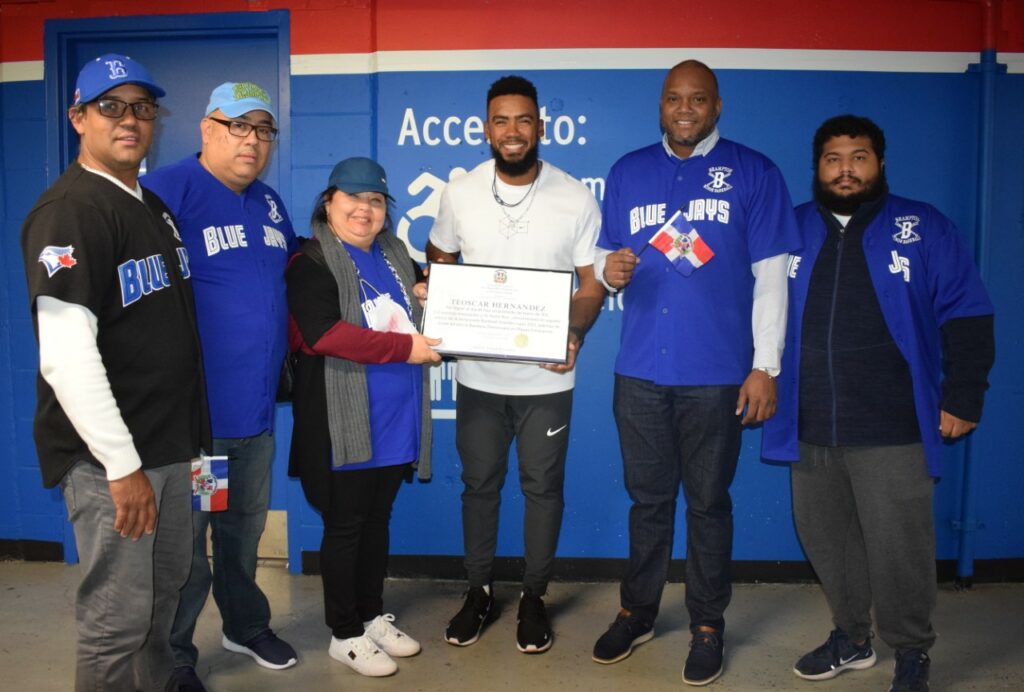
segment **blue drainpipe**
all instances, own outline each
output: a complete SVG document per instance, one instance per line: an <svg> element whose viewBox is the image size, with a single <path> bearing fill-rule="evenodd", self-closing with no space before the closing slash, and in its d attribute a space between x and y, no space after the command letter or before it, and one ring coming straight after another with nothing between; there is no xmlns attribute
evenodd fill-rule
<svg viewBox="0 0 1024 692"><path fill-rule="evenodd" d="M994 112L996 75L1006 71L1006 66L997 63L995 43L996 15L992 0L983 0L985 44L980 54L980 62L969 66L968 71L980 73L980 91L978 145L979 149L977 186L976 228L974 252L982 279L987 278L989 268L991 191L990 181L992 176L994 145ZM964 443L963 469L960 516L953 526L960 533L956 579L957 588L970 588L973 579L976 531L983 526L978 522L975 509L973 436L969 436Z"/></svg>

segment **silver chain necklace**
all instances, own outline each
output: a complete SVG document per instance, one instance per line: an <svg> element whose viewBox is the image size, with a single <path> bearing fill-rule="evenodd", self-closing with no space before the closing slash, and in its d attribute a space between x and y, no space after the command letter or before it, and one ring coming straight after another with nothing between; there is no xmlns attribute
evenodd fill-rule
<svg viewBox="0 0 1024 692"><path fill-rule="evenodd" d="M530 195L540 175L542 162L538 161L537 172L528 189L520 200L512 204L505 202L498 192L497 187L497 165L495 166L492 177L492 194L495 201L503 208L513 208L518 206L524 202Z"/></svg>
<svg viewBox="0 0 1024 692"><path fill-rule="evenodd" d="M504 218L499 221L498 233L508 240L515 235L528 233L529 220L522 220L529 212L536 197L534 191L541 172L541 162L538 162L537 173L526 192L521 199L513 204L509 204L502 199L497 189L496 167L492 181L492 194ZM517 217L513 217L507 210L517 207L524 203L528 198L529 200L526 206Z"/></svg>

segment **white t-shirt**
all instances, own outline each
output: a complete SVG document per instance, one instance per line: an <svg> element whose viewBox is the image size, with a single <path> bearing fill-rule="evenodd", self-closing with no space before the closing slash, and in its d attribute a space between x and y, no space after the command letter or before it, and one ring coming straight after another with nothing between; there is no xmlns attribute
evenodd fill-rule
<svg viewBox="0 0 1024 692"><path fill-rule="evenodd" d="M567 173L544 161L534 187L508 185L497 179L496 186L499 196L508 204L520 203L513 207L503 207L495 201L492 191L495 176L493 159L481 164L465 175L450 181L442 194L439 211L429 237L430 242L441 251L461 254L465 263L570 271L594 264L594 252L601 219L598 203L588 188ZM533 395L553 393L573 389L576 372L555 373L533 364L516 364L461 359L457 369L457 381L461 384L485 392L508 395Z"/></svg>

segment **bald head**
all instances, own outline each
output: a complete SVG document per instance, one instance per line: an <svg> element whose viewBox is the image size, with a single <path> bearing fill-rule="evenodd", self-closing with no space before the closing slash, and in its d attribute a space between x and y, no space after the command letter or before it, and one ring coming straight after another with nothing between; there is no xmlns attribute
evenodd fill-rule
<svg viewBox="0 0 1024 692"><path fill-rule="evenodd" d="M722 103L719 96L717 78L709 67L697 60L687 60L676 65L666 75L660 101L661 128L666 135L668 144L675 154L681 158L689 157L697 144L713 132L721 111Z"/></svg>
<svg viewBox="0 0 1024 692"><path fill-rule="evenodd" d="M711 80L714 86L716 97L718 93L718 82L716 76L712 69L702 62L693 59L680 62L670 69L666 77L666 83L672 75L678 71L694 71L702 73Z"/></svg>

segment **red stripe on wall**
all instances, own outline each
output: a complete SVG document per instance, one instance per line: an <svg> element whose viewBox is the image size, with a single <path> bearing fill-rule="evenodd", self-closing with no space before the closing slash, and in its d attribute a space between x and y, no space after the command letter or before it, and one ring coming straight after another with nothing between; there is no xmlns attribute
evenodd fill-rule
<svg viewBox="0 0 1024 692"><path fill-rule="evenodd" d="M363 53L378 51L474 49L722 47L849 50L978 51L984 47L983 0L816 0L781 0L773 3L754 0L523 0L508 3L491 0L447 0L435 4L419 0L183 0L171 4L163 0L55 0L51 2L0 1L0 61L40 60L43 52L43 23L46 19L287 9L291 10L292 54ZM990 0L998 9L994 36L999 52L1024 52L1024 0Z"/></svg>

